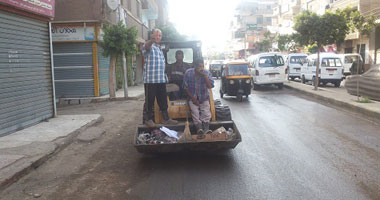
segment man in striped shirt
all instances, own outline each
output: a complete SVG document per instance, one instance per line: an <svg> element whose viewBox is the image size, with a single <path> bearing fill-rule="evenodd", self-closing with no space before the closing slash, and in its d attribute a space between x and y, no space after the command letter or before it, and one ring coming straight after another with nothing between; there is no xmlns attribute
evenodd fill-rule
<svg viewBox="0 0 380 200"><path fill-rule="evenodd" d="M177 124L178 122L174 120L170 119L167 111L168 107L166 88L166 83L169 81L165 72L165 59L162 51L158 45L162 38L162 34L161 30L157 29L152 29L151 39L147 43L143 45L142 53L144 54L145 62L145 67L143 75L143 79L145 88L145 102L147 113L147 115L143 122L150 127L155 127L155 123L153 121L154 117L153 115L154 103L156 98L162 114L163 118L163 124Z"/></svg>

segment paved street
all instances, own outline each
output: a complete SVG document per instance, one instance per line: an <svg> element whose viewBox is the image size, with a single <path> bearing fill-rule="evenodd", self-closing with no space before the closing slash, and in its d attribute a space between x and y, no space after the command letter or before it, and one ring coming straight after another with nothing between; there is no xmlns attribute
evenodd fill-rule
<svg viewBox="0 0 380 200"><path fill-rule="evenodd" d="M223 102L231 107L233 117L244 140L233 150L227 153L218 155L184 154L161 156L145 156L137 153L133 146L133 136L136 130L136 123L141 123L141 113L142 101L114 102L68 106L59 109L61 114L82 114L101 113L105 121L97 126L106 130L105 136L99 140L92 143L75 142L43 165L11 186L0 194L0 199L34 199L33 194L40 194L39 199L249 199L380 199L380 136L379 131L380 125L370 121L359 115L330 107L301 96L289 89L279 90L275 87L264 87L242 102L238 102L233 98L226 97ZM220 87L217 80L216 90Z"/></svg>

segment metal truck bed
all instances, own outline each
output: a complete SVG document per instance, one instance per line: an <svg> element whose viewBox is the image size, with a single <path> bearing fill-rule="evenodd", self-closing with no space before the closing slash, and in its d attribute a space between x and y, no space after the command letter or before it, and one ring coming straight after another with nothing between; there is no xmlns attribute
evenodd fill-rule
<svg viewBox="0 0 380 200"><path fill-rule="evenodd" d="M240 133L233 121L226 121L222 122L210 122L210 130L214 130L219 128L223 126L225 129L232 128L236 135L235 139L223 141L201 142L184 142L180 143L160 144L137 144L137 137L141 131L149 131L153 130L143 125L138 126L136 134L134 138L134 145L138 152L143 153L159 153L182 152L216 152L229 149L232 149L236 147L238 143L242 141ZM172 130L183 131L185 127L185 124L178 124L180 125L168 126L164 126ZM195 132L195 128L191 125L190 126L191 132Z"/></svg>

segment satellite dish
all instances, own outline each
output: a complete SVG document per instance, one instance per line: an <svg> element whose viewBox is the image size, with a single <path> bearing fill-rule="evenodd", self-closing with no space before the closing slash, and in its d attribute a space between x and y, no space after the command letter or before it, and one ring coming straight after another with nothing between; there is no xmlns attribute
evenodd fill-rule
<svg viewBox="0 0 380 200"><path fill-rule="evenodd" d="M119 4L119 0L107 0L107 6L112 10L116 10L118 8Z"/></svg>

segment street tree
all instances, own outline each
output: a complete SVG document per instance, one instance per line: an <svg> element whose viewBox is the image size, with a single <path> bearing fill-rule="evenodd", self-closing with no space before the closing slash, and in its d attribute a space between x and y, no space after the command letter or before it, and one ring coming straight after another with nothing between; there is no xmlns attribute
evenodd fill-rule
<svg viewBox="0 0 380 200"><path fill-rule="evenodd" d="M269 51L272 47L272 45L275 40L275 36L272 36L270 32L268 31L267 30L264 34L264 39L261 41L256 43L256 44L259 48L260 52L265 52Z"/></svg>
<svg viewBox="0 0 380 200"><path fill-rule="evenodd" d="M323 15L317 15L315 12L305 11L296 16L294 29L297 33L296 34L297 41L302 45L306 46L315 44L318 48L317 49L318 56L317 57L317 65L316 74L313 79L314 89L317 90L319 82L318 77L319 77L320 59L320 48L323 46L336 43L342 43L349 30L348 26L347 21L344 16L335 13L327 12Z"/></svg>
<svg viewBox="0 0 380 200"><path fill-rule="evenodd" d="M299 45L298 42L297 42L294 34L290 34L292 35L279 35L276 37L276 41L278 45L278 49L283 52L285 51L288 52L295 52L299 49Z"/></svg>
<svg viewBox="0 0 380 200"><path fill-rule="evenodd" d="M376 17L372 14L367 18L362 15L359 10L356 10L349 13L349 24L352 32L359 32L359 54L361 55L362 46L362 42L363 36L369 37L371 33L376 26ZM358 102L359 100L359 83L357 78L357 92ZM356 70L357 70L357 74L359 74L359 69L361 65L360 61L359 59L359 63Z"/></svg>
<svg viewBox="0 0 380 200"><path fill-rule="evenodd" d="M122 22L117 23L119 24L113 25L109 25L105 27L104 32L103 40L100 44L103 49L103 55L107 57L110 56L109 79L109 88L110 98L115 98L115 88L114 81L115 77L114 76L117 58L123 54L131 56L136 55L138 51L137 46L138 43L136 39L138 30L134 27L127 28Z"/></svg>

